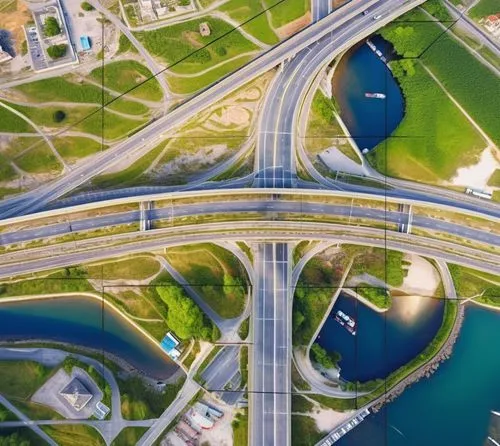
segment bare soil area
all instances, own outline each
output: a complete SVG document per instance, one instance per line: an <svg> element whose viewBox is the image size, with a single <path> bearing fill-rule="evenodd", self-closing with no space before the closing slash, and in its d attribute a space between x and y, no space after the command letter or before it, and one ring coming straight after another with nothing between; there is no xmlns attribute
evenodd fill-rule
<svg viewBox="0 0 500 446"><path fill-rule="evenodd" d="M20 53L21 45L25 38L22 26L32 20L32 16L26 4L21 0L17 0L17 9L13 12L0 12L0 20L1 28L5 29L11 33L14 42L14 46L16 53Z"/></svg>
<svg viewBox="0 0 500 446"><path fill-rule="evenodd" d="M300 17L293 21L277 29L277 32L280 39L284 39L296 33L304 28L311 23L312 17L310 12L307 12L304 16Z"/></svg>

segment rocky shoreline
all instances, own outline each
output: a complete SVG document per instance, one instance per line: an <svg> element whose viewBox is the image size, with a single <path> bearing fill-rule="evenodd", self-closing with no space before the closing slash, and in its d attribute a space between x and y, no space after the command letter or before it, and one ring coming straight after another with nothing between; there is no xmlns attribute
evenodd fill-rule
<svg viewBox="0 0 500 446"><path fill-rule="evenodd" d="M458 304L457 315L449 337L435 356L401 381L376 401L374 403L372 407L373 414L377 412L382 408L384 404L388 403L394 400L403 393L406 388L424 378L428 378L438 369L440 364L450 358L455 343L458 338L462 325L464 317L465 306Z"/></svg>

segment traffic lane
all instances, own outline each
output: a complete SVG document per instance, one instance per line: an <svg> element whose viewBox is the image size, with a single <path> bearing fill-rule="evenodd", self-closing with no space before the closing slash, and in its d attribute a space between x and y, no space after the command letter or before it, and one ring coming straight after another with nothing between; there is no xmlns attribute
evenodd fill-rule
<svg viewBox="0 0 500 446"><path fill-rule="evenodd" d="M160 208L152 209L149 214L151 220L202 215L206 214L256 212L262 213L267 212L296 213L314 215L349 216L353 218L365 218L382 221L388 223L400 224L406 222L408 215L395 211L387 211L383 209L356 207L315 203L283 201L274 200L268 201L255 201L218 202L203 204L191 204L166 208ZM91 229L96 229L109 226L135 222L139 222L140 214L139 210L71 222L71 226L63 224L49 225L44 227L18 231L0 233L0 245L6 245L10 243L40 239L40 238L66 234L72 231ZM489 232L428 217L420 216L413 216L412 226L427 229L434 229L500 247L500 236Z"/></svg>
<svg viewBox="0 0 500 446"><path fill-rule="evenodd" d="M361 9L358 4L350 8L342 8L336 13L312 26L310 26L258 57L248 64L182 104L166 116L155 121L123 142L97 156L89 163L75 168L68 174L44 187L27 193L30 198L30 206L13 209L3 216L9 216L23 212L33 212L53 200L86 182L112 165L125 157L132 157L136 153L141 153L141 148L148 142L155 141L155 137L180 124L210 104L243 85L257 74L271 68L296 50L307 46L322 35L341 25L343 20L357 19L360 30L373 24L358 14ZM368 5L379 3L375 0L368 0ZM398 2L389 0L381 3L392 3L396 6Z"/></svg>
<svg viewBox="0 0 500 446"><path fill-rule="evenodd" d="M239 369L239 354L240 346L226 346L219 352L213 360L203 372L201 375L205 382L205 387L210 391L224 390L224 386L232 379Z"/></svg>

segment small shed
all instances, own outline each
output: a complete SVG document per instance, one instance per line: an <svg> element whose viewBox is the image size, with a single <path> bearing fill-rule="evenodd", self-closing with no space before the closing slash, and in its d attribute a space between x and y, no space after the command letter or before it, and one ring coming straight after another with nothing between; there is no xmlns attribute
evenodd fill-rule
<svg viewBox="0 0 500 446"><path fill-rule="evenodd" d="M201 22L199 26L200 34L205 37L210 35L211 31L209 26L207 22Z"/></svg>

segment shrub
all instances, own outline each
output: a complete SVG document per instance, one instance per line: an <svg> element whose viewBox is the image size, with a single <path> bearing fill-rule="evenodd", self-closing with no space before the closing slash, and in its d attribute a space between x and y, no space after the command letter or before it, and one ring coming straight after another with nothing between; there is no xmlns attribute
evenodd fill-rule
<svg viewBox="0 0 500 446"><path fill-rule="evenodd" d="M54 59L63 57L66 53L67 49L67 45L65 44L60 44L58 45L53 45L47 48L47 52L50 57Z"/></svg>
<svg viewBox="0 0 500 446"><path fill-rule="evenodd" d="M61 29L59 24L57 20L53 17L49 17L45 20L44 27L44 32L47 37L50 37L55 36L61 33Z"/></svg>
<svg viewBox="0 0 500 446"><path fill-rule="evenodd" d="M81 8L85 11L90 11L94 10L94 7L89 3L85 1L81 3Z"/></svg>
<svg viewBox="0 0 500 446"><path fill-rule="evenodd" d="M58 110L54 112L53 117L54 122L59 123L63 121L66 117L66 113L65 112L61 110Z"/></svg>

